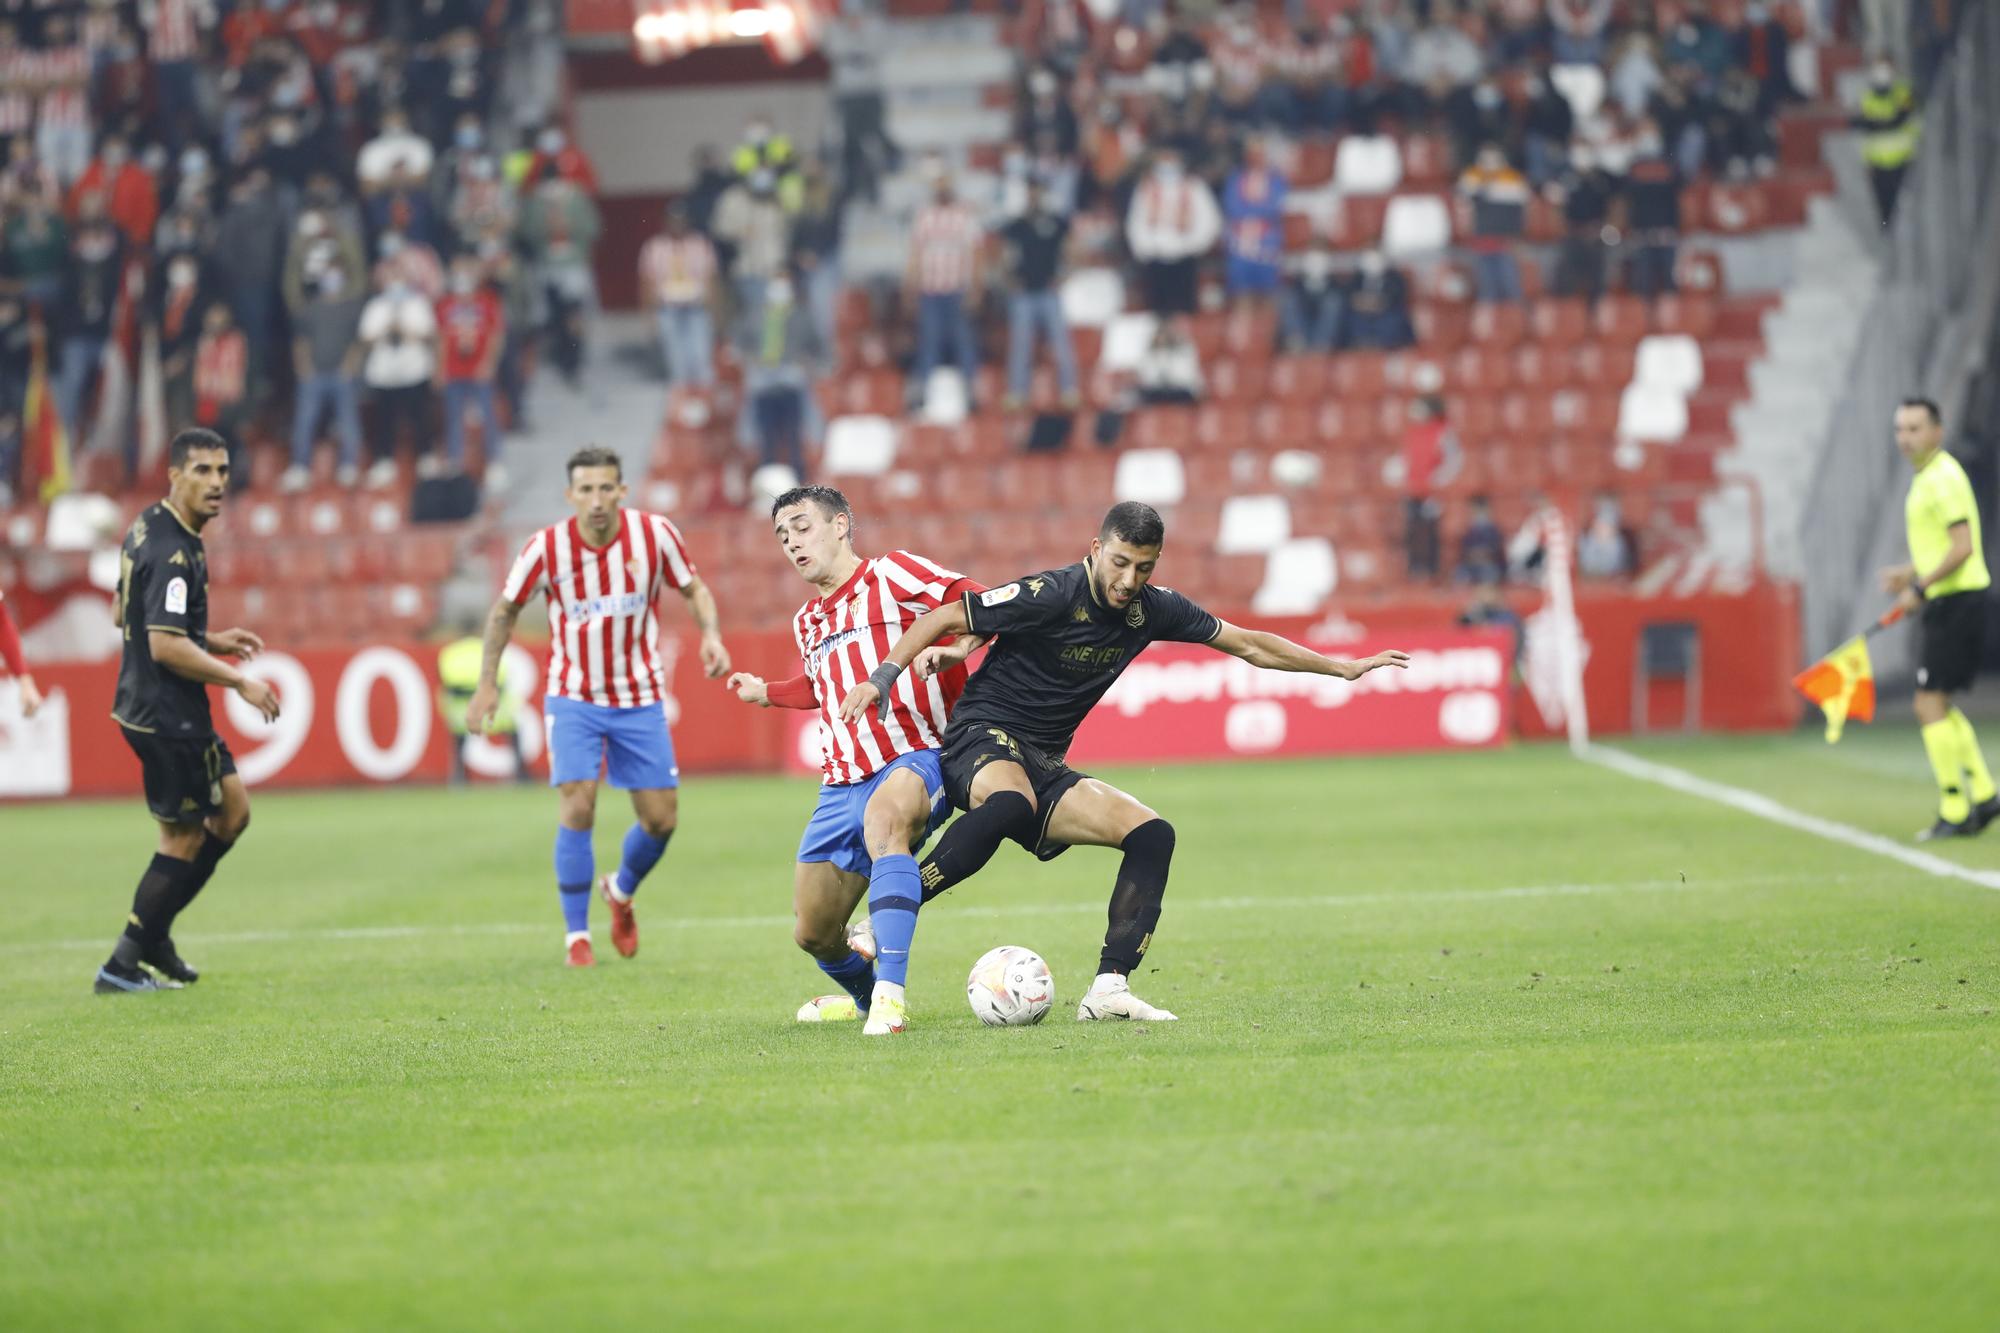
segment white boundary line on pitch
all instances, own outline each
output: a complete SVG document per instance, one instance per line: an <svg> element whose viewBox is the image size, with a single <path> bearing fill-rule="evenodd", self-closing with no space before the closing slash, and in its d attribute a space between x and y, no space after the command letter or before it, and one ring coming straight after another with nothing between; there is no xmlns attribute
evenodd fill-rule
<svg viewBox="0 0 2000 1333"><path fill-rule="evenodd" d="M1907 847L1888 838L1843 823L1800 812L1756 792L1705 779L1681 769L1641 758L1620 750L1591 744L1577 753L1584 760L1637 779L1721 804L1740 812L1895 861L1926 874L1957 879L1988 889L2000 890L2000 873L1964 866L1931 853Z"/></svg>
<svg viewBox="0 0 2000 1333"><path fill-rule="evenodd" d="M1174 911L1318 908L1397 904L1418 908L1430 903L1455 903L1762 886L1790 882L1792 875L1757 875L1688 881L1682 878L1606 883L1559 883L1479 889L1261 897L1228 897L1169 901ZM557 933L553 924L502 922L464 925L422 925L300 929L187 935L184 942L201 945L359 940L392 940L413 938ZM1106 909L1099 901L1010 905L980 905L940 908L953 918L993 919L1032 916L1101 915ZM792 925L792 916L772 914L715 918L681 917L647 922L647 930L782 929ZM48 950L102 950L104 938L0 944L0 956L17 956Z"/></svg>

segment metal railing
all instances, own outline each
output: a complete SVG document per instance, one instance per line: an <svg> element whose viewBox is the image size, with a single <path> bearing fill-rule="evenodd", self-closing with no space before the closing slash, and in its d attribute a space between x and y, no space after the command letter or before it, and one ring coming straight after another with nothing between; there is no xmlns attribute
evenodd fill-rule
<svg viewBox="0 0 2000 1333"><path fill-rule="evenodd" d="M1876 564L1893 562L1902 544L1902 494L1909 474L1894 450L1890 424L1896 402L1920 393L1940 401L1949 429L1972 376L1973 360L2000 303L2000 110L2000 5L1978 3L1967 12L1926 104L1919 150L1902 185L1876 292L1830 425L1802 518L1804 652L1815 655L1864 626L1879 610L1872 580Z"/></svg>

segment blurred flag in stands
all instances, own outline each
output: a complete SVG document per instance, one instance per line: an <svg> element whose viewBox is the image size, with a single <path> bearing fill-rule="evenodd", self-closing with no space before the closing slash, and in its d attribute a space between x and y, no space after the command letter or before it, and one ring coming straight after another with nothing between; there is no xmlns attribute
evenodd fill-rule
<svg viewBox="0 0 2000 1333"><path fill-rule="evenodd" d="M769 0L764 7L769 24L764 40L766 48L772 59L782 64L794 64L812 52L818 45L823 16L819 6L812 0Z"/></svg>
<svg viewBox="0 0 2000 1333"><path fill-rule="evenodd" d="M69 441L51 396L47 364L46 334L38 321L31 335L32 357L22 416L25 456L35 476L39 478L39 496L44 505L71 488L71 464Z"/></svg>
<svg viewBox="0 0 2000 1333"><path fill-rule="evenodd" d="M1823 709L1826 719L1826 739L1830 744L1840 739L1846 720L1872 721L1875 705L1875 690L1871 663L1865 636L1856 636L1797 675L1792 683L1806 698Z"/></svg>
<svg viewBox="0 0 2000 1333"><path fill-rule="evenodd" d="M634 0L632 31L636 55L646 63L663 63L710 45L762 41L771 58L782 65L795 63L816 49L825 15L816 0Z"/></svg>

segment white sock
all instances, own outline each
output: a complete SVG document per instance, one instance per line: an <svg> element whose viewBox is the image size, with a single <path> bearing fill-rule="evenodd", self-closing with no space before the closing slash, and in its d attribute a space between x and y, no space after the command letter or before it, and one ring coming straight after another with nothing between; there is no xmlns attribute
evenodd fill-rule
<svg viewBox="0 0 2000 1333"><path fill-rule="evenodd" d="M1092 993L1100 993L1111 991L1129 989L1126 977L1120 973L1098 973L1093 982L1091 988Z"/></svg>
<svg viewBox="0 0 2000 1333"><path fill-rule="evenodd" d="M872 998L878 1000L886 998L901 1003L905 997L905 989L903 985L882 980L878 980L875 984Z"/></svg>
<svg viewBox="0 0 2000 1333"><path fill-rule="evenodd" d="M622 892L619 887L618 873L613 873L605 876L608 893L612 900L622 905L631 903L634 895Z"/></svg>
<svg viewBox="0 0 2000 1333"><path fill-rule="evenodd" d="M574 931L566 933L565 940L566 948L579 940L589 941L591 937L589 931Z"/></svg>

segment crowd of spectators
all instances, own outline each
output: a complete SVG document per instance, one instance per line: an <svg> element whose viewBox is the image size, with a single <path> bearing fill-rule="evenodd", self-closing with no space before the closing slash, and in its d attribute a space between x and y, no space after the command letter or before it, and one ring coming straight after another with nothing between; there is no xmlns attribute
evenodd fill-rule
<svg viewBox="0 0 2000 1333"><path fill-rule="evenodd" d="M13 0L0 26L0 503L21 483L23 423L38 362L74 456L110 455L130 474L140 465L148 415L211 426L239 446L252 431L291 443L282 486L306 486L321 432L331 432L341 484L394 481L399 449L431 476L467 467L466 414L476 414L492 484L506 419L525 415L523 363L534 345L573 378L581 373L595 295L588 260L598 226L591 164L553 122L522 138L522 103L498 98L508 40L549 18L549 0ZM248 481L248 452L238 448L236 476Z"/></svg>

